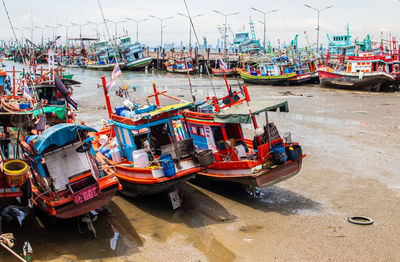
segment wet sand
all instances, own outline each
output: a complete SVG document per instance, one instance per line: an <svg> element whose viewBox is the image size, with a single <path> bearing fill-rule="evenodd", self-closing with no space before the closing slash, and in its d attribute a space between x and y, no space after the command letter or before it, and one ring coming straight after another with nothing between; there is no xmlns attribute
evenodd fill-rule
<svg viewBox="0 0 400 262"><path fill-rule="evenodd" d="M281 135L290 130L293 140L300 142L307 156L304 160L302 171L293 178L268 188L259 188L256 197L238 187L225 185L201 185L187 184L183 189L183 207L173 212L169 207L165 195L142 197L132 199L117 195L94 223L97 233L96 239L77 219L53 225L42 216L27 218L21 230L15 223L5 227L15 232L18 241L15 250L20 249L22 239L29 239L34 250L33 261L252 261L400 261L400 178L397 173L400 168L400 115L397 111L400 105L400 93L371 93L324 89L316 85L295 87L248 86L253 100L272 99L278 101L289 100L290 113L271 113L270 118L276 123ZM100 119L106 119L102 90L96 86L100 72L70 70L77 73L75 78L84 82L81 87L75 88L74 97L80 106L79 118L90 125L100 127ZM186 76L163 74L123 73L129 87L136 86L137 91L135 95L142 99L153 91L150 84L154 81L171 95L183 95L187 100L190 96ZM192 77L192 82L198 99L213 93L208 87L211 83L205 78ZM372 226L359 226L347 222L347 217L361 215L373 218L375 222ZM217 94L226 94L222 79L216 79L213 83L217 89ZM12 259L2 250L0 254L0 261ZM112 102L115 106L121 100L112 95ZM113 247L109 243L114 236Z"/></svg>

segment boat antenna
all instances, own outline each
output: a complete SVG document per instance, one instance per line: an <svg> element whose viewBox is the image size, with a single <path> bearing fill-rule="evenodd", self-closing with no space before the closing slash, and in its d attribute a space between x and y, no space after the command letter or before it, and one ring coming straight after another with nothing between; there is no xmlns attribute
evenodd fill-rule
<svg viewBox="0 0 400 262"><path fill-rule="evenodd" d="M114 59L117 65L118 63L118 61L116 56L117 52L116 44L117 34L113 42L107 25L105 17L103 11L100 1L101 0L97 0L102 17L103 21L108 37L108 38L111 43L113 47L114 53ZM121 74L122 86L124 97L129 100L129 94L127 89L127 85L125 83L123 76L123 74Z"/></svg>
<svg viewBox="0 0 400 262"><path fill-rule="evenodd" d="M190 22L194 34L196 39L197 44L200 48L200 43L197 35L196 30L193 24L192 18L189 11L186 1L187 0L183 0L185 5L186 9ZM208 63L205 63L206 70L208 77L210 81L211 86L215 97L217 97L214 85L213 84L212 79L210 75L210 69L208 65Z"/></svg>

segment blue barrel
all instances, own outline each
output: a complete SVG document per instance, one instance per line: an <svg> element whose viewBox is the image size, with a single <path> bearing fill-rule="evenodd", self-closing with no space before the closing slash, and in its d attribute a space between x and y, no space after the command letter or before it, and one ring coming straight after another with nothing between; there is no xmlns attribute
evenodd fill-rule
<svg viewBox="0 0 400 262"><path fill-rule="evenodd" d="M272 150L273 154L275 152L280 152L281 154L281 155L283 162L286 162L287 158L287 157L284 145L283 143L275 143L274 145L273 143Z"/></svg>
<svg viewBox="0 0 400 262"><path fill-rule="evenodd" d="M163 169L164 174L166 177L170 177L174 176L176 172L175 169L175 168L171 154L160 155L159 162L160 162Z"/></svg>
<svg viewBox="0 0 400 262"><path fill-rule="evenodd" d="M110 152L110 149L106 147L103 147L99 149L100 153L106 156L106 154Z"/></svg>

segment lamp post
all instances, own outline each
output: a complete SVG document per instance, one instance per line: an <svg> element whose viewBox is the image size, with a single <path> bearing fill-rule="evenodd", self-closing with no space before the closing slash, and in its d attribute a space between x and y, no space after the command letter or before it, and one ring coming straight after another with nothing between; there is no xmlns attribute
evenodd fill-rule
<svg viewBox="0 0 400 262"><path fill-rule="evenodd" d="M80 32L79 36L81 40L82 36L82 27L83 25L87 25L88 23L81 24L71 23L70 26L79 26Z"/></svg>
<svg viewBox="0 0 400 262"><path fill-rule="evenodd" d="M36 29L41 29L41 44L43 47L43 29L46 27L35 26Z"/></svg>
<svg viewBox="0 0 400 262"><path fill-rule="evenodd" d="M150 19L147 18L138 20L127 17L125 19L132 21L136 23L136 42L140 42L138 40L138 31L139 33L138 29L138 26L139 22L145 21Z"/></svg>
<svg viewBox="0 0 400 262"><path fill-rule="evenodd" d="M60 24L58 24L58 26L63 27L63 25L66 29L65 42L67 46L68 44L68 24L64 25Z"/></svg>
<svg viewBox="0 0 400 262"><path fill-rule="evenodd" d="M191 45L191 39L192 29L190 19L190 17L184 14L180 13L177 14L185 17L189 20L189 29L190 27L189 34L189 43L188 45L190 51ZM194 18L199 17L205 15L203 14L198 14L200 15L191 16L191 18Z"/></svg>
<svg viewBox="0 0 400 262"><path fill-rule="evenodd" d="M115 25L115 39L117 39L118 34L118 30L117 25L120 23L126 22L126 20L116 21L112 21L108 19L105 19L106 22L114 23Z"/></svg>
<svg viewBox="0 0 400 262"><path fill-rule="evenodd" d="M304 4L306 7L314 10L317 11L318 18L317 23L317 29L316 27L317 33L317 53L319 53L319 34L320 28L319 24L320 12L327 9L331 8L334 6L323 7L325 8L318 9L306 4Z"/></svg>
<svg viewBox="0 0 400 262"><path fill-rule="evenodd" d="M22 45L23 45L24 37L23 31L24 31L22 28L14 27L16 30L20 30L21 32L22 37L21 44Z"/></svg>
<svg viewBox="0 0 400 262"><path fill-rule="evenodd" d="M225 18L224 34L224 49L228 49L226 48L227 32L227 17L230 16L235 15L240 13L238 12L237 12L229 14L225 14L220 12L216 10L213 10L214 12L224 16Z"/></svg>
<svg viewBox="0 0 400 262"><path fill-rule="evenodd" d="M163 43L163 37L162 39L163 33L163 21L170 19L174 18L173 17L161 18L151 15L148 15L151 17L160 21L160 26L161 24L160 29L161 27L160 31L161 30L160 36L161 34L161 41L160 50L162 49Z"/></svg>
<svg viewBox="0 0 400 262"><path fill-rule="evenodd" d="M270 13L272 13L278 11L278 9L273 10L266 12L263 11L253 7L250 8L262 14L263 14L263 19L264 17L263 22L264 29L263 36L263 41L264 53L266 53L266 15Z"/></svg>
<svg viewBox="0 0 400 262"><path fill-rule="evenodd" d="M58 26L44 25L48 28L52 28L52 35L53 33L52 38L54 42L55 39L55 28L59 27Z"/></svg>
<svg viewBox="0 0 400 262"><path fill-rule="evenodd" d="M87 24L91 24L96 25L96 38L99 39L100 37L99 36L99 32L98 27L101 23L102 25L102 22L98 23L97 23L90 21L86 21Z"/></svg>

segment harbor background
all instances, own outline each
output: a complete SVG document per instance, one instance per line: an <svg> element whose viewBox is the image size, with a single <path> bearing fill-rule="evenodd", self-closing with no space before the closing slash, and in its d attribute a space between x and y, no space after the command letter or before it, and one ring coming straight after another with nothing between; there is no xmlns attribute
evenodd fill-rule
<svg viewBox="0 0 400 262"><path fill-rule="evenodd" d="M301 143L306 154L302 171L296 176L275 186L259 189L259 195L255 197L234 187L198 186L189 184L184 188L183 207L177 211L170 210L163 196L139 197L134 199L117 196L100 215L94 225L97 232L96 238L75 220L53 225L41 215L32 217L23 222L22 229L17 225L9 225L17 238L16 250L28 239L34 251L34 261L166 261L294 261L345 261L349 260L380 261L396 261L400 259L400 229L398 225L400 221L399 203L400 179L395 171L400 169L400 116L395 113L400 104L400 93L372 93L325 89L317 85L290 87L268 86L248 86L252 99L259 100L289 101L290 113L272 113L271 118L280 128L281 135L290 130L294 139ZM73 98L79 105L78 120L97 128L101 128L101 119L107 118L102 87L98 88L102 74L109 78L110 73L78 69L69 69L83 84L74 89ZM123 72L123 78L129 89L136 86L136 92L130 93L142 101L151 92L154 81L160 90L168 90L168 94L190 100L187 76L149 70L145 72ZM210 79L204 75L190 77L197 100L212 94ZM347 217L364 214L376 222L371 226L359 226L348 223ZM217 94L227 94L224 80L220 78L211 78ZM113 105L120 104L121 98L115 96L111 91L111 101ZM8 261L12 258L3 251L0 255L0 261ZM6 70L11 70L12 63L5 60ZM238 81L233 78L228 81L234 84ZM161 100L165 104L173 101Z"/></svg>

